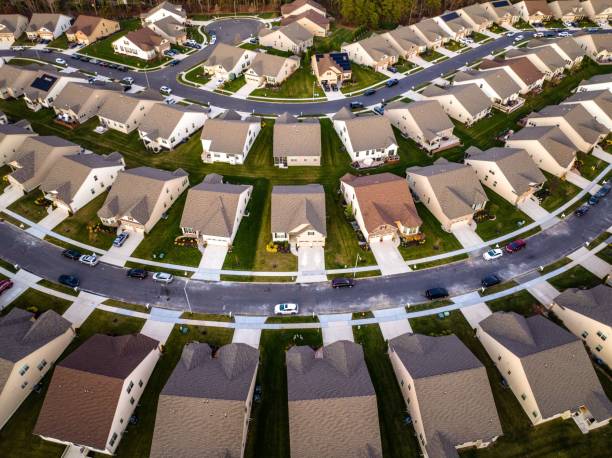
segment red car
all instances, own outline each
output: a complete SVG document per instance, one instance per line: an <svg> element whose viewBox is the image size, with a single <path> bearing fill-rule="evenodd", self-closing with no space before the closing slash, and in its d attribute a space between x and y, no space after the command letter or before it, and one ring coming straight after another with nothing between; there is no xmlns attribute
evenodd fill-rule
<svg viewBox="0 0 612 458"><path fill-rule="evenodd" d="M512 242L507 245L506 245L505 249L507 253L512 253L517 252L521 250L526 247L526 243L523 239L519 239L517 240Z"/></svg>
<svg viewBox="0 0 612 458"><path fill-rule="evenodd" d="M11 280L7 279L3 280L0 280L0 295L5 291L13 287L13 283Z"/></svg>

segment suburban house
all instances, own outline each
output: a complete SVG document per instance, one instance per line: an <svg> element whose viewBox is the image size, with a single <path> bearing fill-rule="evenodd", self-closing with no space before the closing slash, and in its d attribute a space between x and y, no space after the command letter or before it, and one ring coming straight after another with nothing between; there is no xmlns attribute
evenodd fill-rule
<svg viewBox="0 0 612 458"><path fill-rule="evenodd" d="M48 310L36 318L35 314L14 306L6 315L0 317L0 430L4 426L26 398L31 393L75 337L75 332L70 322L52 310Z"/></svg>
<svg viewBox="0 0 612 458"><path fill-rule="evenodd" d="M475 213L485 208L488 198L478 179L470 166L457 163L450 162L443 158L439 158L432 165L423 167L417 166L411 167L406 170L409 187L413 193L429 210L440 222L445 231L450 232L454 225L473 224L473 217Z"/></svg>
<svg viewBox="0 0 612 458"><path fill-rule="evenodd" d="M233 165L244 163L251 148L261 129L261 121L259 118L249 117L242 119L241 115L232 110L228 110L215 118L209 119L205 122L201 133L202 153L201 157L204 163L225 162Z"/></svg>
<svg viewBox="0 0 612 458"><path fill-rule="evenodd" d="M209 110L194 104L187 106L175 104L171 105L163 103L156 103L151 109L141 122L138 128L139 137L144 143L147 148L157 152L164 150L171 150L188 139L192 134L201 128L208 117Z"/></svg>
<svg viewBox="0 0 612 458"><path fill-rule="evenodd" d="M73 445L78 449L110 455L114 454L160 356L159 342L142 334L115 336L96 334L87 340L57 365L54 372L33 433L45 440L60 444Z"/></svg>
<svg viewBox="0 0 612 458"><path fill-rule="evenodd" d="M369 374L361 345L345 340L340 340L314 351L310 346L294 346L286 352L290 447L291 456L298 457L312 456L327 457L382 457L382 451L376 395Z"/></svg>
<svg viewBox="0 0 612 458"><path fill-rule="evenodd" d="M53 108L56 114L60 115L62 122L68 123L83 124L93 117L97 116L101 108L111 95L117 93L112 91L113 85L99 85L76 82L70 82L67 83L55 99L53 103Z"/></svg>
<svg viewBox="0 0 612 458"><path fill-rule="evenodd" d="M0 167L1 167L13 161L21 149L23 144L27 138L39 135L33 131L31 126L27 121L23 120L13 124L4 124L0 125Z"/></svg>
<svg viewBox="0 0 612 458"><path fill-rule="evenodd" d="M405 333L389 341L388 353L421 448L423 455L430 458L459 457L458 449L474 447L483 448L493 443L503 433L485 366L470 351L456 335L440 336L436 337L418 334Z"/></svg>
<svg viewBox="0 0 612 458"><path fill-rule="evenodd" d="M82 148L78 145L71 142L55 136L33 136L26 139L23 143L13 161L9 164L14 171L8 175L8 180L10 184L21 189L25 192L29 192L38 187L45 179L59 158L66 155L76 154L82 152Z"/></svg>
<svg viewBox="0 0 612 458"><path fill-rule="evenodd" d="M281 26L285 26L295 22L302 26L315 36L324 37L329 33L330 27L330 20L326 17L318 13L312 9L306 11L297 15L292 15L282 18L280 24Z"/></svg>
<svg viewBox="0 0 612 458"><path fill-rule="evenodd" d="M487 13L486 9L484 4L478 3L473 4L465 7L460 10L460 14L463 20L467 21L472 27L473 31L478 32L482 32L492 25L494 21Z"/></svg>
<svg viewBox="0 0 612 458"><path fill-rule="evenodd" d="M484 151L472 146L466 150L466 158L464 162L473 169L481 183L498 194L513 205L516 206L530 198L545 182L546 178L525 150L512 148L494 147Z"/></svg>
<svg viewBox="0 0 612 458"><path fill-rule="evenodd" d="M522 0L514 5L518 10L523 20L531 24L540 24L549 20L552 19L553 13L549 5L546 0Z"/></svg>
<svg viewBox="0 0 612 458"><path fill-rule="evenodd" d="M540 126L538 127L526 127L511 135L505 143L505 147L524 149L534 161L539 168L558 177L563 177L573 168L576 157L577 148L564 132L557 126Z"/></svg>
<svg viewBox="0 0 612 458"><path fill-rule="evenodd" d="M107 128L128 134L137 129L153 107L164 98L157 92L146 88L144 91L132 94L117 92L112 92L108 94L105 101L98 111L98 117L101 125Z"/></svg>
<svg viewBox="0 0 612 458"><path fill-rule="evenodd" d="M0 98L5 99L14 98L18 98L22 96L26 90L38 76L38 70L33 66L23 67L5 64L0 67Z"/></svg>
<svg viewBox="0 0 612 458"><path fill-rule="evenodd" d="M33 111L38 111L43 108L51 108L54 104L56 98L70 82L75 82L86 83L87 81L81 73L74 73L72 77L70 74L61 74L50 68L49 70L39 70L36 76L29 86L24 89L23 97L27 107Z"/></svg>
<svg viewBox="0 0 612 458"><path fill-rule="evenodd" d="M475 84L470 84L441 87L432 84L423 90L421 94L429 100L434 100L438 102L446 114L459 122L469 126L477 122L485 117L491 112L492 103L488 96Z"/></svg>
<svg viewBox="0 0 612 458"><path fill-rule="evenodd" d="M26 32L27 38L31 40L41 39L42 40L53 40L57 38L67 31L70 27L72 18L66 15L60 14L34 13L29 22Z"/></svg>
<svg viewBox="0 0 612 458"><path fill-rule="evenodd" d="M0 126L7 124L8 124L8 117L4 112L0 111Z"/></svg>
<svg viewBox="0 0 612 458"><path fill-rule="evenodd" d="M612 93L612 72L607 74L602 74L593 76L587 80L582 80L576 89L576 92L596 91L601 90L608 90Z"/></svg>
<svg viewBox="0 0 612 458"><path fill-rule="evenodd" d="M207 74L212 75L218 80L228 81L234 79L244 72L249 67L251 62L257 53L253 51L225 44L226 43L218 43L214 48L208 59L203 64L203 71Z"/></svg>
<svg viewBox="0 0 612 458"><path fill-rule="evenodd" d="M250 185L239 185L223 183L223 177L216 174L208 174L201 183L189 189L180 224L183 235L196 238L198 242L229 246L231 245L237 232L254 188Z"/></svg>
<svg viewBox="0 0 612 458"><path fill-rule="evenodd" d="M184 22L179 22L173 16L169 16L152 23L146 23L147 27L154 32L171 43L181 45L187 40L187 30Z"/></svg>
<svg viewBox="0 0 612 458"><path fill-rule="evenodd" d="M604 285L599 285L587 290L571 288L566 290L554 299L550 309L574 335L582 339L584 343L594 355L604 361L608 366L612 366L612 347L607 342L607 337L612 335L612 319L610 307L611 287Z"/></svg>
<svg viewBox="0 0 612 458"><path fill-rule="evenodd" d="M548 4L554 18L558 19L564 22L575 22L584 18L586 14L580 0L556 0Z"/></svg>
<svg viewBox="0 0 612 458"><path fill-rule="evenodd" d="M401 239L412 240L419 238L422 223L405 179L391 173L381 173L367 176L356 176L346 173L340 180L340 189L347 205L358 224L367 243L390 240L398 244Z"/></svg>
<svg viewBox="0 0 612 458"><path fill-rule="evenodd" d="M456 11L448 11L441 15L432 19L439 24L441 28L447 32L453 40L458 40L464 38L473 32L473 26L468 20L464 19L461 10Z"/></svg>
<svg viewBox="0 0 612 458"><path fill-rule="evenodd" d="M539 314L528 318L513 312L495 312L480 322L476 331L476 335L521 405L534 426L556 418L568 419L572 416L583 433L608 424L612 413L612 405L604 392L581 340Z"/></svg>
<svg viewBox="0 0 612 458"><path fill-rule="evenodd" d="M74 23L66 32L67 41L88 45L121 30L119 22L99 17L84 15L79 15Z"/></svg>
<svg viewBox="0 0 612 458"><path fill-rule="evenodd" d="M300 60L297 56L283 57L266 53L256 53L251 62L250 66L245 73L245 78L247 82L255 83L259 86L269 85L272 86L280 85L300 67Z"/></svg>
<svg viewBox="0 0 612 458"><path fill-rule="evenodd" d="M430 18L424 19L415 24L410 26L416 33L419 36L424 40L427 45L427 48L434 49L444 45L443 44L450 40L450 34L437 23L437 22Z"/></svg>
<svg viewBox="0 0 612 458"><path fill-rule="evenodd" d="M103 225L141 232L148 233L179 197L189 186L188 174L180 168L172 172L143 166L119 172L115 181L102 207L98 210L97 214Z"/></svg>
<svg viewBox="0 0 612 458"><path fill-rule="evenodd" d="M324 54L315 54L311 56L311 68L319 84L324 84L341 86L343 82L352 79L351 63L347 53L341 52L333 52Z"/></svg>
<svg viewBox="0 0 612 458"><path fill-rule="evenodd" d="M604 63L609 61L612 57L612 34L608 33L604 34L577 34L572 37L577 44L585 51L586 55L593 59L595 62Z"/></svg>
<svg viewBox="0 0 612 458"><path fill-rule="evenodd" d="M19 14L5 14L0 16L0 44L7 44L12 45L25 31L28 25L28 18Z"/></svg>
<svg viewBox="0 0 612 458"><path fill-rule="evenodd" d="M259 39L259 44L262 46L271 47L278 50L291 52L294 54L303 54L307 49L313 45L313 33L301 25L297 21L290 24L276 28L269 29L264 27L260 30L258 35Z"/></svg>
<svg viewBox="0 0 612 458"><path fill-rule="evenodd" d="M545 40L541 39L535 40L530 40L527 45L528 50L529 49L544 47L551 47L564 59L566 68L569 69L576 65L581 63L586 53L584 49L580 47L572 37L565 37L560 39L550 40Z"/></svg>
<svg viewBox="0 0 612 458"><path fill-rule="evenodd" d="M347 53L350 60L358 64L370 67L377 71L385 70L390 66L394 65L398 61L400 54L382 35L374 34L372 36L353 43L345 44L341 45L341 51Z"/></svg>
<svg viewBox="0 0 612 458"><path fill-rule="evenodd" d="M501 69L505 71L520 88L520 94L523 95L535 90L541 89L544 83L545 75L526 57L507 60L499 59L484 59L479 66L479 70L485 71L493 69Z"/></svg>
<svg viewBox="0 0 612 458"><path fill-rule="evenodd" d="M510 0L496 0L488 2L482 4L488 17L494 22L500 26L507 25L511 25L517 22L520 17L520 11L512 4Z"/></svg>
<svg viewBox="0 0 612 458"><path fill-rule="evenodd" d="M544 108L538 112L531 113L526 119L525 126L557 126L571 141L578 150L587 153L610 133L610 130L604 125L600 123L581 104L568 104L564 105L551 105Z"/></svg>
<svg viewBox="0 0 612 458"><path fill-rule="evenodd" d="M487 71L475 70L470 70L460 71L455 74L452 85L476 84L483 91L493 104L493 107L505 113L510 113L518 109L524 104L525 100L520 97L521 88L508 74L505 70L499 69L492 69Z"/></svg>
<svg viewBox="0 0 612 458"><path fill-rule="evenodd" d="M320 166L322 150L321 141L321 127L318 118L307 118L301 121L296 117L288 113L284 113L277 118L274 124L273 133L273 151L274 165L281 168L285 168L291 166Z"/></svg>
<svg viewBox="0 0 612 458"><path fill-rule="evenodd" d="M600 123L604 125L610 130L612 130L612 92L609 90L597 90L593 91L580 92L573 95L563 101L562 104L580 104Z"/></svg>
<svg viewBox="0 0 612 458"><path fill-rule="evenodd" d="M361 163L365 166L370 166L376 161L383 161L398 155L398 145L390 122L386 117L378 116L357 116L345 107L333 116L333 125L352 161Z"/></svg>
<svg viewBox="0 0 612 458"><path fill-rule="evenodd" d="M91 153L61 156L53 165L51 169L40 185L40 189L48 200L58 207L72 214L76 212L98 196L109 189L116 179L119 172L124 170L125 164L123 157L120 153L116 152L107 155L100 155Z"/></svg>
<svg viewBox="0 0 612 458"><path fill-rule="evenodd" d="M174 4L168 1L163 1L145 13L141 14L141 21L144 23L154 23L160 20L170 17L176 21L184 24L187 20L187 14L181 5Z"/></svg>
<svg viewBox="0 0 612 458"><path fill-rule="evenodd" d="M568 63L565 60L552 46L545 46L537 48L518 48L509 50L505 56L506 61L515 59L526 58L534 65L545 75L545 79L549 80L560 77L562 76Z"/></svg>
<svg viewBox="0 0 612 458"><path fill-rule="evenodd" d="M252 402L259 360L259 351L244 343L233 343L225 345L214 351L207 343L192 342L185 345L180 359L161 392L157 406L157 411L150 456L152 458L165 458L171 456L179 456L183 458L197 458L203 456L203 447L207 456L240 457L244 455Z"/></svg>
<svg viewBox="0 0 612 458"><path fill-rule="evenodd" d="M326 226L325 192L323 186L318 184L310 184L308 185L282 186L274 186L271 195L271 229L273 242L287 242L296 248L307 247L324 246L327 233Z"/></svg>
<svg viewBox="0 0 612 458"><path fill-rule="evenodd" d="M454 125L439 102L435 100L423 100L409 103L398 101L391 102L385 107L384 117L388 119L393 126L400 130L404 136L412 139L429 153L435 152L453 147L460 144L459 138L453 135Z"/></svg>
<svg viewBox="0 0 612 458"><path fill-rule="evenodd" d="M607 23L612 17L612 5L606 0L586 0L581 2L583 8L586 15L591 20L597 23Z"/></svg>
<svg viewBox="0 0 612 458"><path fill-rule="evenodd" d="M170 49L171 45L169 40L160 36L150 29L145 27L134 31L130 31L125 35L112 42L112 47L115 53L122 54L138 58L146 61L154 59L162 56L164 52Z"/></svg>
<svg viewBox="0 0 612 458"><path fill-rule="evenodd" d="M324 17L326 16L326 9L321 5L313 0L295 0L295 1L281 5L281 14L284 19L290 16L297 16L309 11L314 12Z"/></svg>
<svg viewBox="0 0 612 458"><path fill-rule="evenodd" d="M410 26L400 26L400 27L381 34L381 37L385 39L389 45L391 45L400 57L404 59L408 59L426 51L427 44Z"/></svg>

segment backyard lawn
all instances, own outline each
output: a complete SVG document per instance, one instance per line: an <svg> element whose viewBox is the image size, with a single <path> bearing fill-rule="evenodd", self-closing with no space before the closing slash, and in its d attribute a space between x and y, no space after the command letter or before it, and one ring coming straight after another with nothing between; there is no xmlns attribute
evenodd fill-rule
<svg viewBox="0 0 612 458"><path fill-rule="evenodd" d="M342 44L355 41L354 30L339 26L332 26L332 29L330 33L327 37L314 37L313 53L325 53L335 51L340 51Z"/></svg>
<svg viewBox="0 0 612 458"><path fill-rule="evenodd" d="M544 188L549 190L550 194L541 201L541 206L545 209L550 212L558 208L580 192L579 188L566 180L562 180L555 176L543 171L547 179L546 183L544 184Z"/></svg>
<svg viewBox="0 0 612 458"><path fill-rule="evenodd" d="M360 91L372 86L377 85L388 78L383 74L375 71L371 68L354 63L351 64L352 72L352 79L343 83L341 90L344 94Z"/></svg>
<svg viewBox="0 0 612 458"><path fill-rule="evenodd" d="M532 219L489 188L483 186L489 200L487 204L486 209L490 215L496 218L493 220L484 220L477 223L476 233L485 241L493 239L516 230L523 226L532 223Z"/></svg>
<svg viewBox="0 0 612 458"><path fill-rule="evenodd" d="M310 63L302 61L301 66L293 74L277 87L267 87L255 89L249 95L255 97L286 98L302 98L325 97L324 92L316 80L311 70Z"/></svg>
<svg viewBox="0 0 612 458"><path fill-rule="evenodd" d="M549 280L549 283L557 289L562 291L568 288L591 288L603 282L600 279L581 266L577 265L569 270Z"/></svg>
<svg viewBox="0 0 612 458"><path fill-rule="evenodd" d="M35 201L38 199L43 198L42 192L37 189L25 195L9 206L8 209L25 217L31 221L38 222L48 215L47 207L43 205L37 205Z"/></svg>

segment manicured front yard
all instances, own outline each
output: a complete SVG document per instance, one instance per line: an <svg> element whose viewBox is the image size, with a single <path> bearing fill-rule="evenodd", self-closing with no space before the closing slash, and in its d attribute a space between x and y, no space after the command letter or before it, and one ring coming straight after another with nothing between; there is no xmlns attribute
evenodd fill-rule
<svg viewBox="0 0 612 458"><path fill-rule="evenodd" d="M272 87L267 87L256 89L250 93L250 96L257 97L284 98L302 98L325 97L324 92L316 80L311 70L310 63L302 61L301 66L288 78L284 82L278 86Z"/></svg>
<svg viewBox="0 0 612 458"><path fill-rule="evenodd" d="M205 73L202 66L198 65L187 72L183 76L185 80L192 82L199 85L204 85L210 81L210 75Z"/></svg>
<svg viewBox="0 0 612 458"><path fill-rule="evenodd" d="M240 89L240 88L246 84L246 81L244 75L240 75L240 76L232 80L229 80L223 83L220 87L223 91L234 93Z"/></svg>
<svg viewBox="0 0 612 458"><path fill-rule="evenodd" d="M591 154L586 154L578 151L577 156L576 165L580 172L580 175L590 181L594 179L607 167L608 163L596 157Z"/></svg>
<svg viewBox="0 0 612 458"><path fill-rule="evenodd" d="M608 245L607 247L597 253L597 256L609 263L612 264L612 246Z"/></svg>
<svg viewBox="0 0 612 458"><path fill-rule="evenodd" d="M359 91L378 84L387 79L387 77L381 73L375 71L371 68L354 63L352 63L352 79L343 83L341 90L345 94Z"/></svg>
<svg viewBox="0 0 612 458"><path fill-rule="evenodd" d="M578 265L569 270L549 280L550 284L559 290L562 291L568 288L591 288L601 283L602 281L583 267Z"/></svg>
<svg viewBox="0 0 612 458"><path fill-rule="evenodd" d="M532 219L489 188L483 186L489 200L487 204L486 209L490 215L496 218L493 220L487 219L477 223L476 233L485 241L493 239L516 230L523 226L532 223Z"/></svg>
<svg viewBox="0 0 612 458"><path fill-rule="evenodd" d="M489 28L490 31L497 34L502 34L506 32L508 30L502 27L497 24L492 24Z"/></svg>
<svg viewBox="0 0 612 458"><path fill-rule="evenodd" d="M579 188L566 180L562 180L555 176L543 171L547 179L544 188L549 190L550 194L545 197L541 202L541 206L549 212L556 209L578 194L581 190Z"/></svg>
<svg viewBox="0 0 612 458"><path fill-rule="evenodd" d="M427 51L421 54L420 57L429 62L431 62L435 60L446 56L434 50L427 50Z"/></svg>
<svg viewBox="0 0 612 458"><path fill-rule="evenodd" d="M37 189L25 195L9 206L8 209L21 215L34 222L38 222L48 215L47 208L46 206L37 204L35 200L43 198L42 192Z"/></svg>
<svg viewBox="0 0 612 458"><path fill-rule="evenodd" d="M47 45L49 48L68 49L69 45L69 43L67 39L66 34L62 34L61 36L52 41Z"/></svg>
<svg viewBox="0 0 612 458"><path fill-rule="evenodd" d="M7 176L9 174L12 172L11 168L7 165L3 165L5 166L0 167L0 193L4 192L5 189L9 184Z"/></svg>
<svg viewBox="0 0 612 458"><path fill-rule="evenodd" d="M34 313L42 313L48 310L53 310L61 315L68 309L71 304L71 302L67 300L41 292L32 288L29 288L15 299L6 307L0 313L0 315L6 315L11 309L15 307L30 311Z"/></svg>
<svg viewBox="0 0 612 458"><path fill-rule="evenodd" d="M490 37L481 33L477 32L473 32L470 36L476 43L484 41L488 39L490 39Z"/></svg>
<svg viewBox="0 0 612 458"><path fill-rule="evenodd" d="M417 67L417 65L409 61L402 59L400 59L397 64L393 65L397 70L400 73L405 73Z"/></svg>
<svg viewBox="0 0 612 458"><path fill-rule="evenodd" d="M523 30L532 30L533 28L530 24L522 19L520 19L512 26L515 28Z"/></svg>
<svg viewBox="0 0 612 458"><path fill-rule="evenodd" d="M541 305L527 290L521 290L520 292L494 300L486 302L492 312L502 311L507 312L512 311L525 316L531 316L535 314L537 310Z"/></svg>
<svg viewBox="0 0 612 458"><path fill-rule="evenodd" d="M445 48L450 51L457 52L462 52L466 47L466 46L456 41L452 40L450 40L450 41L444 44L444 48Z"/></svg>

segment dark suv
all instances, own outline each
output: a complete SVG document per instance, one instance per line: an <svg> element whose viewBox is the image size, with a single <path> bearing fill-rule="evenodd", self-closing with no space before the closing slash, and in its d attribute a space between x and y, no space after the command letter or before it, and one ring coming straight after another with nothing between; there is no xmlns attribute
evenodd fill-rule
<svg viewBox="0 0 612 458"><path fill-rule="evenodd" d="M355 281L354 280L350 278L346 278L342 277L343 278L334 278L331 283L331 286L334 288L348 287L351 288L355 285Z"/></svg>
<svg viewBox="0 0 612 458"><path fill-rule="evenodd" d="M71 275L60 275L58 279L58 283L62 284L71 288L75 288L79 286L80 285L80 281L78 277Z"/></svg>
<svg viewBox="0 0 612 458"><path fill-rule="evenodd" d="M62 252L63 256L69 259L74 260L78 260L81 256L82 255L79 251L71 249L67 249Z"/></svg>
<svg viewBox="0 0 612 458"><path fill-rule="evenodd" d="M127 271L127 276L133 278L137 278L143 280L148 277L148 273L146 270L137 268L132 268Z"/></svg>
<svg viewBox="0 0 612 458"><path fill-rule="evenodd" d="M431 288L426 291L425 294L426 298L431 300L434 299L442 299L448 297L449 295L448 291L445 288L439 287L435 288Z"/></svg>
<svg viewBox="0 0 612 458"><path fill-rule="evenodd" d="M498 276L494 274L489 274L491 275L488 275L482 279L481 284L484 288L490 287L498 284L501 283L501 280Z"/></svg>

